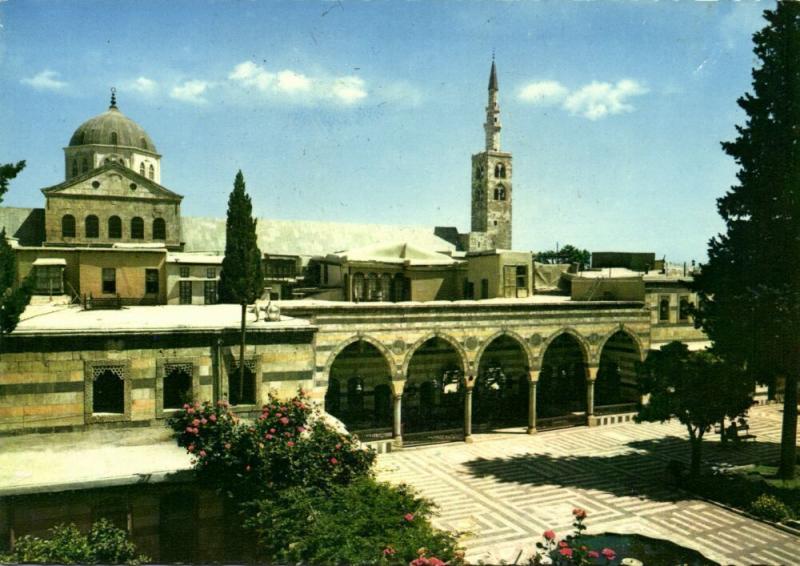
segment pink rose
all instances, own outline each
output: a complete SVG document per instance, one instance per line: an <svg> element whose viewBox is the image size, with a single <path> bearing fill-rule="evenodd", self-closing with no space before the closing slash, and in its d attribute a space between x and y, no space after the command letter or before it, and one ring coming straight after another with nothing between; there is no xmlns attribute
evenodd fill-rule
<svg viewBox="0 0 800 566"><path fill-rule="evenodd" d="M582 519L586 518L587 514L587 513L584 509L578 508L574 508L572 514L578 519Z"/></svg>
<svg viewBox="0 0 800 566"><path fill-rule="evenodd" d="M335 446L336 451L337 450L341 449L342 445L339 443L338 442Z"/></svg>
<svg viewBox="0 0 800 566"><path fill-rule="evenodd" d="M278 412L275 416L278 418L282 417L282 413Z"/></svg>
<svg viewBox="0 0 800 566"><path fill-rule="evenodd" d="M594 559L599 558L600 554L596 551L592 550L593 551L589 551L587 555L588 557Z"/></svg>
<svg viewBox="0 0 800 566"><path fill-rule="evenodd" d="M200 420L195 418L194 420L193 418L192 425L195 427L199 426L200 422Z"/></svg>
<svg viewBox="0 0 800 566"><path fill-rule="evenodd" d="M202 425L206 425L207 423L208 422L206 418L202 418L200 421L200 422Z"/></svg>
<svg viewBox="0 0 800 566"><path fill-rule="evenodd" d="M265 439L270 440L273 438L273 435L269 434L266 434L265 437Z"/></svg>
<svg viewBox="0 0 800 566"><path fill-rule="evenodd" d="M569 546L567 542L564 540L563 540L559 542L558 545L561 548L565 548Z"/></svg>
<svg viewBox="0 0 800 566"><path fill-rule="evenodd" d="M297 429L297 431L301 433L305 432L306 428L302 426L298 426Z"/></svg>
<svg viewBox="0 0 800 566"><path fill-rule="evenodd" d="M190 408L190 405L187 403L186 402L183 406L184 411L185 410Z"/></svg>
<svg viewBox="0 0 800 566"><path fill-rule="evenodd" d="M548 530L543 533L543 537L547 540L550 541L554 539L556 535L554 531L552 530Z"/></svg>
<svg viewBox="0 0 800 566"><path fill-rule="evenodd" d="M280 422L284 425L288 425L289 423L289 418L287 417L282 417L281 419L280 417Z"/></svg>
<svg viewBox="0 0 800 566"><path fill-rule="evenodd" d="M274 434L276 431L276 429L274 428L270 428L269 431L270 433Z"/></svg>
<svg viewBox="0 0 800 566"><path fill-rule="evenodd" d="M194 452L195 448L194 444L191 444L187 446L187 451L191 453Z"/></svg>
<svg viewBox="0 0 800 566"><path fill-rule="evenodd" d="M609 560L613 560L617 556L616 555L615 551L609 548L603 548L601 552L602 556Z"/></svg>
<svg viewBox="0 0 800 566"><path fill-rule="evenodd" d="M334 465L338 464L338 460L334 457L333 457L331 458L330 459L330 463Z"/></svg>
<svg viewBox="0 0 800 566"><path fill-rule="evenodd" d="M217 420L217 416L215 414L211 414L209 418L212 422L216 422Z"/></svg>
<svg viewBox="0 0 800 566"><path fill-rule="evenodd" d="M395 554L396 554L396 552L393 548L389 547L388 547L383 550L384 557L385 556L391 556Z"/></svg>
<svg viewBox="0 0 800 566"><path fill-rule="evenodd" d="M560 548L559 552L562 556L566 557L571 558L573 554L573 550L570 547Z"/></svg>
<svg viewBox="0 0 800 566"><path fill-rule="evenodd" d="M190 407L187 409L187 413L190 414L194 414L195 412L194 408Z"/></svg>
<svg viewBox="0 0 800 566"><path fill-rule="evenodd" d="M414 514L412 513L408 513L404 515L404 519L409 522L413 521L414 519Z"/></svg>
<svg viewBox="0 0 800 566"><path fill-rule="evenodd" d="M200 458L201 457L205 457L207 454L205 450L201 450L199 453Z"/></svg>
<svg viewBox="0 0 800 566"><path fill-rule="evenodd" d="M295 446L295 443L293 441L289 441L288 443L287 441L287 446L291 447Z"/></svg>

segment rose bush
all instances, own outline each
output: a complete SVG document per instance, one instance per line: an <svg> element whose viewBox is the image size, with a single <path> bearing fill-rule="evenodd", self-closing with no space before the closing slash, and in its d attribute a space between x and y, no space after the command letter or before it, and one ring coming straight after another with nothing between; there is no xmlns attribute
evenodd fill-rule
<svg viewBox="0 0 800 566"><path fill-rule="evenodd" d="M574 518L573 523L573 533L558 541L556 534L553 530L545 530L542 536L545 541L536 543L537 550L528 563L534 565L583 566L595 564L609 564L617 558L614 549L606 548L599 550L591 549L580 540L587 527L584 523L588 513L582 508L575 508L572 513Z"/></svg>

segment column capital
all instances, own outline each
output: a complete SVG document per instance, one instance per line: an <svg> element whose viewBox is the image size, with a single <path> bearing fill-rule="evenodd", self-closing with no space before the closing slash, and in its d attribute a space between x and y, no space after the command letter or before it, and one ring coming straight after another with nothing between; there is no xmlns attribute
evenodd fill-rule
<svg viewBox="0 0 800 566"><path fill-rule="evenodd" d="M540 369L531 369L533 370L529 370L529 382L532 383L536 383L538 382L541 371Z"/></svg>
<svg viewBox="0 0 800 566"><path fill-rule="evenodd" d="M390 385L393 397L400 397L403 395L404 387L406 380L391 380Z"/></svg>
<svg viewBox="0 0 800 566"><path fill-rule="evenodd" d="M590 366L586 369L588 369L587 376L587 381L591 381L592 382L596 381L598 375L599 367L597 366Z"/></svg>
<svg viewBox="0 0 800 566"><path fill-rule="evenodd" d="M472 374L467 374L464 378L464 384L467 390L471 392L473 390L476 380L476 375Z"/></svg>

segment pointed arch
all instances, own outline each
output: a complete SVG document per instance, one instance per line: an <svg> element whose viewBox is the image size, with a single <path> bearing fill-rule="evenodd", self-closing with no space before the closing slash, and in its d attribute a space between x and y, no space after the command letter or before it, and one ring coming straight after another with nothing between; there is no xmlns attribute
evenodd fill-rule
<svg viewBox="0 0 800 566"><path fill-rule="evenodd" d="M608 333L600 340L597 349L597 361L599 362L600 357L607 342L615 335L620 332L628 336L636 345L638 350L639 360L643 362L646 356L646 350L639 336L632 330L623 324L620 324L619 326Z"/></svg>
<svg viewBox="0 0 800 566"><path fill-rule="evenodd" d="M582 352L586 364L588 365L593 359L591 355L591 350L586 340L578 331L571 327L564 327L549 336L542 344L537 361L537 366L541 366L542 361L547 350L554 340L563 334L567 334L573 337L578 344Z"/></svg>
<svg viewBox="0 0 800 566"><path fill-rule="evenodd" d="M407 377L409 366L414 355L425 343L434 338L438 338L452 346L459 359L462 371L464 376L469 375L469 367L468 358L466 352L457 340L448 335L437 332L431 332L418 339L408 350L401 369L403 377Z"/></svg>
<svg viewBox="0 0 800 566"><path fill-rule="evenodd" d="M528 364L528 367L531 368L535 366L535 359L528 347L524 338L515 332L508 330L500 330L489 337L479 348L475 357L475 365L476 369L480 367L481 360L488 347L496 340L504 336L510 338L516 342L524 353Z"/></svg>
<svg viewBox="0 0 800 566"><path fill-rule="evenodd" d="M377 339L368 335L357 335L349 338L337 346L328 357L324 370L323 377L326 381L329 377L330 370L339 354L351 345L360 341L367 343L376 348L385 360L392 379L396 376L396 369L393 357L387 347L385 346Z"/></svg>

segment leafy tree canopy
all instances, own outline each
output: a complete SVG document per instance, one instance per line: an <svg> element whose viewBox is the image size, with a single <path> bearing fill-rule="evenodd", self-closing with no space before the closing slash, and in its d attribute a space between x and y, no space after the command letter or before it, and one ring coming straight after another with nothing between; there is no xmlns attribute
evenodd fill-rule
<svg viewBox="0 0 800 566"><path fill-rule="evenodd" d="M555 264L578 263L585 266L589 264L591 259L591 253L585 249L580 249L574 246L567 244L557 251L555 250L549 250L537 253L534 259L541 263Z"/></svg>
<svg viewBox="0 0 800 566"><path fill-rule="evenodd" d="M13 179L24 169L26 163L23 159L15 164L11 163L0 165L0 202L2 202L3 196L8 191L9 181Z"/></svg>
<svg viewBox="0 0 800 566"><path fill-rule="evenodd" d="M261 253L257 244L256 221L252 216L252 205L250 197L246 192L244 178L240 170L236 175L233 192L229 196L226 226L226 245L220 278L220 291L221 301L225 303L246 304L254 302L263 292L263 270Z"/></svg>
<svg viewBox="0 0 800 566"><path fill-rule="evenodd" d="M7 240L4 226L0 231L0 335L9 333L15 328L22 313L30 300L32 283L28 277L21 285L15 288L17 269L16 255ZM9 181L17 176L25 166L25 161L21 161L15 164L11 163L0 165L0 203L3 196L8 189Z"/></svg>

